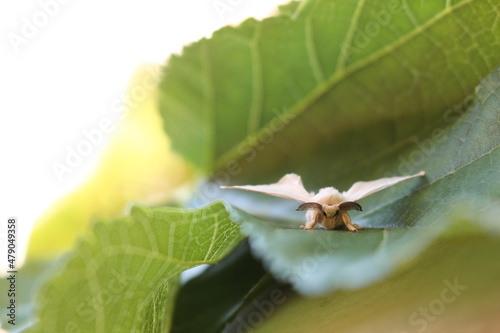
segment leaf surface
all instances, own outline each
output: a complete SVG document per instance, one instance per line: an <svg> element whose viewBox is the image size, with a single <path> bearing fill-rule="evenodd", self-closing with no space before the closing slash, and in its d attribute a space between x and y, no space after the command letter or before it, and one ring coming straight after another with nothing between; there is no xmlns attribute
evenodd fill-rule
<svg viewBox="0 0 500 333"><path fill-rule="evenodd" d="M39 320L32 330L39 332L63 332L67 330L77 330L97 332L112 332L135 331L164 332L169 330L173 308L173 302L178 289L178 275L183 271L198 265L215 263L228 254L243 238L237 225L230 221L229 216L221 203L217 203L191 212L172 208L147 208L134 206L129 217L106 223L100 222L94 225L93 232L86 236L71 254L59 273L54 275L42 288L38 296L39 312Z"/></svg>
<svg viewBox="0 0 500 333"><path fill-rule="evenodd" d="M439 237L416 258L400 268L385 280L355 290L339 291L316 298L308 298L288 293L285 304L274 304L273 316L265 316L265 320L257 325L251 325L256 322L249 317L240 318L233 326L233 331L243 330L245 325L257 333L274 332L287 332L291 333L308 332L331 332L333 326L338 333L357 332L363 333L374 332L468 332L479 330L496 333L500 328L497 314L500 309L498 298L500 291L499 275L500 271L496 258L500 248L500 225L497 220L500 209L497 202L487 211L471 214L471 207L464 203L465 208L443 217L440 221L450 229ZM261 313L258 309L254 308L247 311Z"/></svg>
<svg viewBox="0 0 500 333"><path fill-rule="evenodd" d="M209 39L204 39L185 48L182 55L170 57L161 86L160 107L166 131L172 139L174 149L205 171L227 171L234 180L270 181L276 179L285 167L302 174L316 186L321 185L314 176L326 164L332 174L326 179L352 183L357 175L345 166L356 166L416 135L424 128L433 127L445 108L459 102L472 93L474 88L500 62L500 27L498 23L499 3L475 0L430 2L394 1L339 1L317 0L302 2L292 15L285 7L283 14L258 22L251 19L236 27L227 27L218 31Z"/></svg>
<svg viewBox="0 0 500 333"><path fill-rule="evenodd" d="M297 229L299 223L286 226L250 219L244 222L242 231L250 237L250 243L255 254L260 257L275 276L292 283L299 292L306 295L320 295L339 289L355 289L382 279L402 265L417 256L450 226L442 223L442 216L461 208L464 202L478 211L485 210L491 203L500 201L500 67L486 78L478 89L475 100L456 122L446 127L424 132L415 139L425 143L416 149L413 145L403 145L391 154L389 161L406 160L416 162L409 168L426 170L426 179L412 179L359 201L365 211L354 216L353 221L368 228L364 231L358 232L319 230L305 231Z"/></svg>

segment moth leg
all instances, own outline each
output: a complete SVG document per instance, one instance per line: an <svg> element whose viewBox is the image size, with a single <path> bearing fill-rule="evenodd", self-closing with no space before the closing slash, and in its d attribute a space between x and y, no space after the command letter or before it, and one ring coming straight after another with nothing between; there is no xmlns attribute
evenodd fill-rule
<svg viewBox="0 0 500 333"><path fill-rule="evenodd" d="M305 226L303 225L300 226L300 228L305 230L309 230L313 229L314 225L315 227L316 222L314 221L308 221L310 222L306 222Z"/></svg>
<svg viewBox="0 0 500 333"><path fill-rule="evenodd" d="M345 225L349 230L354 232L358 230L357 228L352 225L351 224L351 220L349 215L345 213L342 213L342 218L344 222Z"/></svg>
<svg viewBox="0 0 500 333"><path fill-rule="evenodd" d="M356 228L358 230L364 230L365 228L365 227L357 225L359 224L354 224L353 222L352 226Z"/></svg>
<svg viewBox="0 0 500 333"><path fill-rule="evenodd" d="M316 210L310 210L306 213L306 217L307 221L305 225L300 226L301 229L309 230L313 229L318 220L319 214L320 213Z"/></svg>

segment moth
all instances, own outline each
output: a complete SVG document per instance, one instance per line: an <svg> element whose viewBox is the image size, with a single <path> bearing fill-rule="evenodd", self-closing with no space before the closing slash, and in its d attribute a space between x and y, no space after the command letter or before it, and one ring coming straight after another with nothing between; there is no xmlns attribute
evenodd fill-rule
<svg viewBox="0 0 500 333"><path fill-rule="evenodd" d="M362 181L354 183L350 189L341 193L333 187L327 187L320 189L318 193L311 192L307 192L302 183L301 176L291 173L284 176L276 183L267 185L225 186L221 186L221 188L228 189L238 189L264 193L270 195L292 200L303 203L295 210L300 211L307 210L306 217L306 223L299 228L309 230L317 224L326 229L336 229L345 227L349 230L354 232L365 228L352 223L349 214L350 210L362 211L362 207L357 201L367 196L403 181L413 178L426 175L424 171L409 176L382 178L377 180L366 182Z"/></svg>

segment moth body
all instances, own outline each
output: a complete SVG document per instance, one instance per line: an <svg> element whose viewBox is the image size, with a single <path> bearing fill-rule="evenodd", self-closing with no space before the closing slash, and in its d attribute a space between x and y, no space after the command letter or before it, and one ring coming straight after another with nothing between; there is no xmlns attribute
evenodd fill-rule
<svg viewBox="0 0 500 333"><path fill-rule="evenodd" d="M340 211L339 204L346 201L346 199L335 187L327 187L319 190L319 192L313 197L311 201L321 204L321 210L316 206L311 206L306 213L307 222L303 229L311 229L317 222L322 228L331 229L338 229L346 226L344 220L343 214L349 215L347 210Z"/></svg>
<svg viewBox="0 0 500 333"><path fill-rule="evenodd" d="M327 229L337 229L341 227L345 227L351 231L356 231L364 228L352 223L348 210L355 210L361 211L362 207L356 202L369 195L405 180L425 175L424 171L418 173L410 176L382 178L377 180L366 182L362 181L354 183L349 190L341 193L333 187L329 187L323 188L316 194L306 191L301 181L301 177L295 174L288 174L281 178L276 184L251 186L253 185L226 187L221 188L233 188L264 193L275 196L297 201L303 203L296 209L299 211L307 209L305 226L301 226L301 229L312 229L317 224Z"/></svg>
<svg viewBox="0 0 500 333"><path fill-rule="evenodd" d="M327 187L319 190L318 194L317 194L313 197L311 201L320 203L326 205L333 205L338 204L344 201L345 201L345 199L338 190L332 187Z"/></svg>

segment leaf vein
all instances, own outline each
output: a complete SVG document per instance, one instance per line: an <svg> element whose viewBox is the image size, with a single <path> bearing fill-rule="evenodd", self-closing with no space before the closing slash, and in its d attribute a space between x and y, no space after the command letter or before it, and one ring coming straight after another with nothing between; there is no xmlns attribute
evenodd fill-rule
<svg viewBox="0 0 500 333"><path fill-rule="evenodd" d="M403 8L408 17L414 26L416 28L421 25L420 23L409 6L408 4L408 0L403 0L402 5L403 3Z"/></svg>
<svg viewBox="0 0 500 333"><path fill-rule="evenodd" d="M315 79L318 84L324 81L325 77L318 55L315 41L314 40L314 34L310 17L305 20L305 39L307 50L309 62L311 66Z"/></svg>
<svg viewBox="0 0 500 333"><path fill-rule="evenodd" d="M428 29L455 10L477 0L464 0L463 2L449 8L449 10L445 10L413 31L392 43L384 47L370 56L358 62L344 71L339 73L336 72L316 89L311 93L297 102L293 108L291 108L288 114L291 116L289 123L301 120L297 116L304 112L312 104L323 96L334 86L338 84L347 77L351 76L375 62L381 58L391 53L396 49L404 45L411 40L419 36L424 31ZM235 160L240 153L238 150L239 145L237 145L224 153L217 161L217 168L221 168L227 161ZM254 147L257 143L251 140L253 138L247 138L248 147ZM268 131L271 124L267 124L258 132L261 133Z"/></svg>
<svg viewBox="0 0 500 333"><path fill-rule="evenodd" d="M252 94L248 125L248 135L252 134L257 131L260 125L263 112L263 95L262 93L263 89L262 66L260 51L258 44L261 34L261 26L259 23L254 31L254 35L251 41L250 46L252 62Z"/></svg>
<svg viewBox="0 0 500 333"><path fill-rule="evenodd" d="M336 68L334 72L335 73L344 71L347 59L347 56L350 52L352 45L352 41L354 37L355 32L358 26L358 22L363 8L366 0L359 0L349 27L341 47L342 53L341 51L338 59Z"/></svg>
<svg viewBox="0 0 500 333"><path fill-rule="evenodd" d="M208 45L209 44L207 40L203 40L201 48L201 63L203 68L202 70L204 74L203 95L204 99L203 108L203 116L205 119L204 124L205 122L206 139L204 153L204 158L205 166L211 170L214 164L216 143L217 127L214 106L214 93L212 88L214 84L209 52Z"/></svg>

